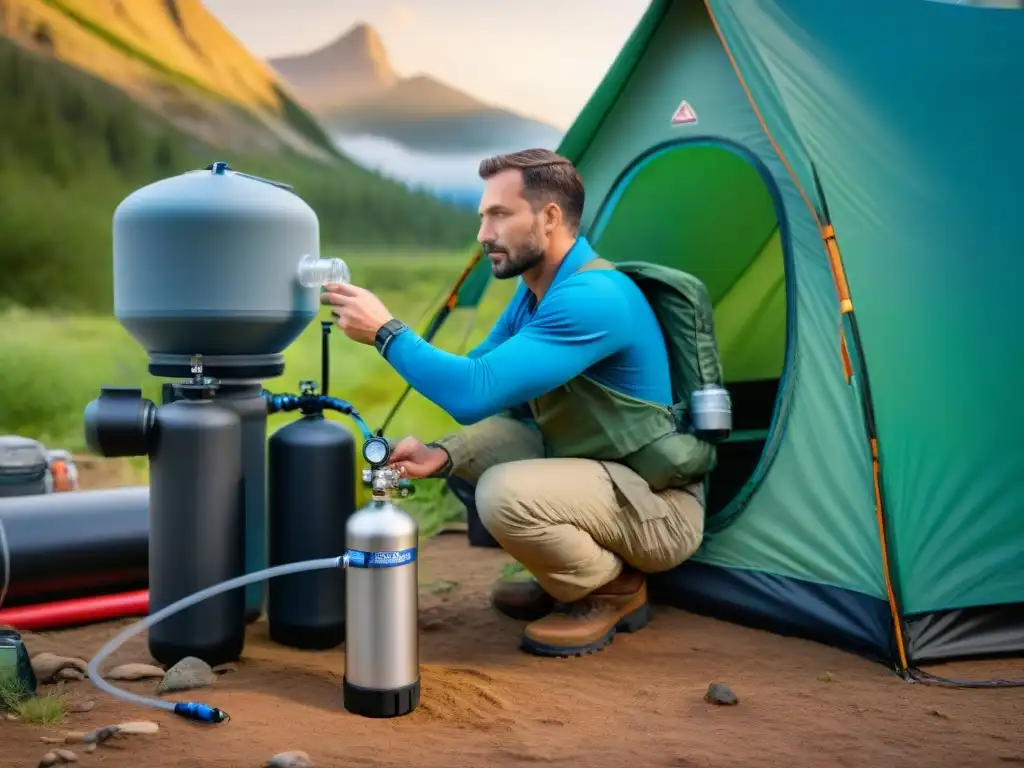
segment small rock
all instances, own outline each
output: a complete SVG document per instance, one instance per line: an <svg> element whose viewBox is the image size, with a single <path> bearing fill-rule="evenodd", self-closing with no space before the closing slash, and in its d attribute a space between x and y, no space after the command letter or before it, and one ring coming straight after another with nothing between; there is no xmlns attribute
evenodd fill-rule
<svg viewBox="0 0 1024 768"><path fill-rule="evenodd" d="M40 737L40 741L47 744L64 744L65 742L64 737L56 737L44 736Z"/></svg>
<svg viewBox="0 0 1024 768"><path fill-rule="evenodd" d="M107 726L91 731L83 736L83 742L87 744L102 744L117 734L120 729L116 726Z"/></svg>
<svg viewBox="0 0 1024 768"><path fill-rule="evenodd" d="M120 733L137 735L148 734L156 734L159 730L159 726L156 722L150 721L135 721L120 724L117 727Z"/></svg>
<svg viewBox="0 0 1024 768"><path fill-rule="evenodd" d="M58 671L55 677L56 680L83 680L86 678L86 674L74 667L68 667Z"/></svg>
<svg viewBox="0 0 1024 768"><path fill-rule="evenodd" d="M164 670L154 665L139 663L128 663L112 668L104 677L109 680L132 681L146 679L160 678L164 677Z"/></svg>
<svg viewBox="0 0 1024 768"><path fill-rule="evenodd" d="M191 690L212 685L216 682L217 675L207 663L195 657L186 657L168 669L157 689L157 693L167 693Z"/></svg>
<svg viewBox="0 0 1024 768"><path fill-rule="evenodd" d="M313 764L310 759L308 754L302 751L297 751L280 752L264 764L264 768L312 768Z"/></svg>
<svg viewBox="0 0 1024 768"><path fill-rule="evenodd" d="M830 682L834 679L829 671L825 671L819 674L817 679L822 682Z"/></svg>
<svg viewBox="0 0 1024 768"><path fill-rule="evenodd" d="M58 674L63 670L69 668L76 669L84 675L87 671L87 664L84 660L72 657L64 657L48 652L39 654L31 659L31 665L38 682L45 684L55 682Z"/></svg>
<svg viewBox="0 0 1024 768"><path fill-rule="evenodd" d="M944 712L938 709L929 710L929 714L936 717L943 719L949 719L949 716Z"/></svg>
<svg viewBox="0 0 1024 768"><path fill-rule="evenodd" d="M52 766L69 763L73 763L78 761L78 757L74 752L64 749L58 749L45 753L38 764L38 768L49 768Z"/></svg>
<svg viewBox="0 0 1024 768"><path fill-rule="evenodd" d="M738 704L738 698L732 690L727 686L720 683L712 683L709 687L704 697L705 701L718 705L727 706Z"/></svg>
<svg viewBox="0 0 1024 768"><path fill-rule="evenodd" d="M88 754L93 753L97 747L97 743L86 744L83 748L83 751Z"/></svg>
<svg viewBox="0 0 1024 768"><path fill-rule="evenodd" d="M10 713L6 713L4 719L8 721L15 722L19 721L19 718L15 715Z"/></svg>
<svg viewBox="0 0 1024 768"><path fill-rule="evenodd" d="M75 701L68 704L67 712L71 713L83 713L91 711L95 707L95 702L88 700L81 701Z"/></svg>

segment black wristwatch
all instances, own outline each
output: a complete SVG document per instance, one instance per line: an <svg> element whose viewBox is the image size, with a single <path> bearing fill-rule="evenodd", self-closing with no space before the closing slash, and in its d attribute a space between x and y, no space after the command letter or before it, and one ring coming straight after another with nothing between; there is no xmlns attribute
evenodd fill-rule
<svg viewBox="0 0 1024 768"><path fill-rule="evenodd" d="M395 336L404 331L407 330L407 326L400 321L393 318L382 325L375 335L375 346L378 352L386 358L386 349Z"/></svg>

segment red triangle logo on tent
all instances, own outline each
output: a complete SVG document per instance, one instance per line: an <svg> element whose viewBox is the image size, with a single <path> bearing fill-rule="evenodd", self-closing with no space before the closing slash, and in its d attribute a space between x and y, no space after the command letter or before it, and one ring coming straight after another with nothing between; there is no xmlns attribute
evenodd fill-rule
<svg viewBox="0 0 1024 768"><path fill-rule="evenodd" d="M671 124L676 125L694 123L698 120L696 112L688 102L683 100L672 117Z"/></svg>

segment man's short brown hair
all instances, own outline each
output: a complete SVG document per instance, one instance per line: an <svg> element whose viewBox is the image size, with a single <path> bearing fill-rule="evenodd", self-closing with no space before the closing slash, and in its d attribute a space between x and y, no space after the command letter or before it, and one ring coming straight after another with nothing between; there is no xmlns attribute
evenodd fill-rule
<svg viewBox="0 0 1024 768"><path fill-rule="evenodd" d="M506 170L517 169L522 172L523 194L536 210L551 201L561 208L566 226L575 233L580 226L585 200L585 192L582 178L570 160L552 151L544 149L528 149L519 152L491 157L482 161L479 168L479 176L485 180Z"/></svg>

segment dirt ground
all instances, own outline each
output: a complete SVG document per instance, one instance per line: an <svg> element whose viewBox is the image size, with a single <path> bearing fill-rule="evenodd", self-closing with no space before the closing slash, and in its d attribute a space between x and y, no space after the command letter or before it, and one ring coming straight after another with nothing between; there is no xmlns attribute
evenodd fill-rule
<svg viewBox="0 0 1024 768"><path fill-rule="evenodd" d="M516 649L521 624L495 614L487 603L487 588L507 560L502 552L468 548L462 535L444 535L428 543L422 554L422 704L411 716L385 722L348 715L341 706L342 649L312 654L272 645L261 622L253 626L240 666L194 698L230 712L231 722L207 727L109 699L85 681L64 683L67 696L96 702L91 712L70 715L64 729L84 730L129 720L152 719L160 723L159 734L134 737L79 757L79 765L226 768L261 765L276 752L306 750L316 766L627 766L914 766L995 766L1024 762L1024 689L955 690L905 683L881 666L820 645L759 632L665 608L657 609L651 625L639 634L619 637L606 651L583 660L532 659ZM89 658L124 621L26 637L30 651ZM40 738L59 731L15 722L0 722L0 767L35 766L48 747ZM977 678L1024 677L1024 661L960 665L944 673ZM702 700L711 681L728 684L741 699L737 707L718 707ZM113 662L148 661L144 640L137 639L115 655ZM122 684L139 692L153 691L150 682Z"/></svg>
<svg viewBox="0 0 1024 768"><path fill-rule="evenodd" d="M421 555L421 621L422 699L419 709L405 718L381 721L358 718L342 708L343 648L315 654L273 645L262 621L252 626L241 663L212 687L175 698L197 700L230 712L232 721L216 726L192 724L170 715L113 700L83 681L60 684L67 698L94 702L92 711L72 715L57 729L0 720L0 768L32 767L52 747L41 740L68 730L84 731L124 721L150 719L160 723L159 734L134 736L86 755L75 744L80 766L175 768L239 768L259 766L279 751L304 750L317 768L408 766L576 766L620 768L628 765L742 768L748 766L917 768L1024 765L1024 688L965 690L906 684L882 666L818 644L777 636L659 606L649 627L636 635L621 636L604 652L584 659L554 660L533 658L517 650L521 623L497 615L488 605L487 591L509 559L500 551L468 548L464 535L443 535L426 544ZM66 631L25 635L31 655L49 652L88 659L127 622L114 622ZM930 672L967 679L1024 678L1024 659L955 665ZM82 466L82 488L134 484L130 468L106 460ZM711 682L728 684L740 699L737 706L721 708L702 699ZM110 663L150 662L143 635L119 650ZM119 684L140 693L153 693L151 681Z"/></svg>

